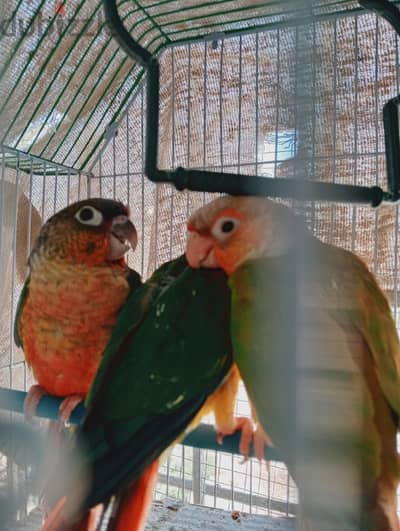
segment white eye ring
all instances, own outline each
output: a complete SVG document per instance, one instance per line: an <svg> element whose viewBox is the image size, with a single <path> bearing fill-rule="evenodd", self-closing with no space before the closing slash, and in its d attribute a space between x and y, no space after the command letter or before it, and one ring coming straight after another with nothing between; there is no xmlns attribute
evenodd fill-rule
<svg viewBox="0 0 400 531"><path fill-rule="evenodd" d="M101 212L90 205L86 205L81 208L76 212L75 217L79 222L85 225L96 226L100 226L103 221L103 216Z"/></svg>
<svg viewBox="0 0 400 531"><path fill-rule="evenodd" d="M240 224L240 221L236 218L227 216L225 217L220 217L214 224L211 230L212 235L219 240L224 240L230 237L232 233L236 231Z"/></svg>

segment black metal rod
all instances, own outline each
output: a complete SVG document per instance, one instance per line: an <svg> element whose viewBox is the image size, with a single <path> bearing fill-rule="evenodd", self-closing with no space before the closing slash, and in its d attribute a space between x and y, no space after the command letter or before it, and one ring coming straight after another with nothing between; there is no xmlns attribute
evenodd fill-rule
<svg viewBox="0 0 400 531"><path fill-rule="evenodd" d="M239 432L224 438L222 445L218 444L215 431L213 427L202 423L197 429L192 432L183 440L182 444L194 447L225 452L235 454L240 454L239 448L240 436ZM0 387L0 409L8 410L19 413L23 413L23 405L27 394L26 392ZM58 420L58 411L63 399L52 396L44 396L40 401L37 410L37 416L53 420ZM71 424L79 424L82 420L85 414L85 408L83 404L79 404L72 413L70 420ZM267 460L281 461L277 451L273 448L266 448L265 452L265 456ZM250 457L254 456L253 447L251 450Z"/></svg>
<svg viewBox="0 0 400 531"><path fill-rule="evenodd" d="M373 11L380 16L386 19L392 26L398 35L400 36L400 11L391 1L387 0L358 0L358 3L365 9Z"/></svg>
<svg viewBox="0 0 400 531"><path fill-rule="evenodd" d="M391 194L391 200L394 201L400 199L400 146L399 123L399 111L400 95L386 102L383 108L383 118L385 137L385 145L387 169L388 187ZM393 3L388 0L359 0L359 4L364 8L374 12L389 22L398 35L400 36L400 11Z"/></svg>
<svg viewBox="0 0 400 531"><path fill-rule="evenodd" d="M373 206L377 206L384 200L389 199L379 187L369 187L348 185L315 181L284 178L271 178L245 175L239 174L221 173L197 170L187 170L182 167L172 172L161 172L160 178L165 182L171 182L180 190L186 189L194 191L224 192L233 195L264 195L272 197L294 198L300 200L330 201L362 203L369 203Z"/></svg>
<svg viewBox="0 0 400 531"><path fill-rule="evenodd" d="M287 179L270 179L261 177L238 174L218 173L179 168L174 171L163 171L158 168L159 118L159 65L158 60L136 42L125 28L119 15L116 0L103 0L105 11L106 19L113 35L127 54L142 65L147 71L146 140L145 169L146 176L153 182L158 183L164 182L174 184L178 190L188 189L195 191L220 192L235 195L260 195L264 196L292 198L304 200L364 203L378 206L383 200L393 201L398 199L397 194L393 193L393 189L387 194L378 186L370 187L344 185L314 181ZM388 2L384 2L386 10L384 16L389 16L391 23L397 24L397 9ZM375 2L371 0L360 0L360 5L381 11L381 2Z"/></svg>
<svg viewBox="0 0 400 531"><path fill-rule="evenodd" d="M154 182L162 182L158 168L158 155L159 133L159 64L157 59L153 58L149 65L147 72L147 92L146 115L146 139L145 162L145 173L148 178Z"/></svg>
<svg viewBox="0 0 400 531"><path fill-rule="evenodd" d="M383 118L385 138L386 165L387 167L388 185L389 189L396 198L399 198L400 194L400 141L399 118L399 112L400 96L388 101L384 106L383 111Z"/></svg>
<svg viewBox="0 0 400 531"><path fill-rule="evenodd" d="M112 35L128 55L133 59L138 62L144 67L148 66L153 55L147 50L138 44L131 36L124 26L118 12L117 6L115 0L103 0L103 3L106 19Z"/></svg>

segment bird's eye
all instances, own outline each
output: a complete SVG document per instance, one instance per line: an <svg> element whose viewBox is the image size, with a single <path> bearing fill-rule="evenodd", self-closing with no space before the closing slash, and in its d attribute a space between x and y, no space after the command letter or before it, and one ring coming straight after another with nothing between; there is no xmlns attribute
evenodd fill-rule
<svg viewBox="0 0 400 531"><path fill-rule="evenodd" d="M75 214L75 218L81 223L86 225L97 226L101 225L103 221L103 217L102 213L98 210L91 206L84 206Z"/></svg>
<svg viewBox="0 0 400 531"><path fill-rule="evenodd" d="M213 236L220 240L225 239L231 235L238 227L240 225L240 221L236 218L230 217L221 217L215 222L211 232Z"/></svg>

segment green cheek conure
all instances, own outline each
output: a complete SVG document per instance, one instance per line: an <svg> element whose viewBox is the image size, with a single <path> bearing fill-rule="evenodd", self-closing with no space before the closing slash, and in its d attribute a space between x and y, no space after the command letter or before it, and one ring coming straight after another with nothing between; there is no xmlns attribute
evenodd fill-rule
<svg viewBox="0 0 400 531"><path fill-rule="evenodd" d="M351 252L323 243L309 233L302 221L286 207L264 198L246 197L222 197L208 204L191 216L188 225L189 234L186 255L193 268L221 268L227 273L232 294L231 329L234 358L246 387L259 427L258 438L273 442L286 462L298 486L300 505L308 529L315 531L399 531L396 509L396 495L399 473L396 439L400 409L400 344L395 324L387 301L374 277L361 260Z"/></svg>
<svg viewBox="0 0 400 531"><path fill-rule="evenodd" d="M43 226L29 258L29 274L20 296L15 323L15 343L22 347L28 364L31 368L38 384L31 389L25 402L25 411L28 417L33 415L40 398L45 394L67 397L60 407L60 418L67 420L76 403L84 399L90 387L119 312L130 292L141 284L139 275L128 268L124 256L130 247L135 250L137 242L136 230L129 218L129 210L121 202L98 198L74 203L52 216Z"/></svg>

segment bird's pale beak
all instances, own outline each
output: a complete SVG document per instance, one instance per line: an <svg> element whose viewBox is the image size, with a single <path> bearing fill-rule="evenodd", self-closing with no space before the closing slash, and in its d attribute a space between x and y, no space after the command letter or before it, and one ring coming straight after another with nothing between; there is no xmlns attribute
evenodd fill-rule
<svg viewBox="0 0 400 531"><path fill-rule="evenodd" d="M110 231L110 247L108 257L110 261L121 259L130 248L135 249L137 244L137 232L135 227L127 216L121 215L113 219Z"/></svg>
<svg viewBox="0 0 400 531"><path fill-rule="evenodd" d="M209 236L200 234L195 231L190 231L188 237L186 249L186 257L190 266L194 268L217 268L218 264L215 258L214 247L214 240Z"/></svg>

